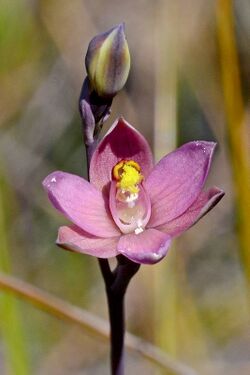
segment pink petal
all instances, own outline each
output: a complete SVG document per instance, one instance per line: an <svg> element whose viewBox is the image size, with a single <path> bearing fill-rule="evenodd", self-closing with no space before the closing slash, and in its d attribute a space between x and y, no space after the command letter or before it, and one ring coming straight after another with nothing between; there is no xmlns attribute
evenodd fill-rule
<svg viewBox="0 0 250 375"><path fill-rule="evenodd" d="M176 236L187 230L187 229L193 225L212 209L217 203L221 200L225 193L221 190L215 187L210 189L206 192L201 192L196 200L188 209L185 213L171 221L157 228L158 229L168 234L172 237Z"/></svg>
<svg viewBox="0 0 250 375"><path fill-rule="evenodd" d="M110 209L113 219L117 225L120 229L122 233L129 233L133 232L140 227L145 228L149 220L151 213L151 206L149 198L147 193L144 188L142 184L140 184L140 188L139 195L137 202L135 202L134 206L130 207L126 204L122 204L119 202L117 202L116 195L117 194L116 181L112 181L110 185L110 189L109 200Z"/></svg>
<svg viewBox="0 0 250 375"><path fill-rule="evenodd" d="M99 238L85 232L76 226L64 226L59 228L58 237L56 242L59 246L69 250L90 255L100 258L107 258L116 256L118 254L117 249L117 244L120 237L106 238Z"/></svg>
<svg viewBox="0 0 250 375"><path fill-rule="evenodd" d="M171 242L170 236L158 230L154 229L148 229L139 234L129 234L121 236L121 237L118 243L118 252L135 262L143 264L153 264L159 262L166 254Z"/></svg>
<svg viewBox="0 0 250 375"><path fill-rule="evenodd" d="M96 236L105 237L111 237L119 235L120 233L112 218L112 217L100 191L99 191L92 185L81 177L71 174L58 171L47 176L43 182L44 187L48 193L49 198L56 209L60 211L66 217L80 228Z"/></svg>
<svg viewBox="0 0 250 375"><path fill-rule="evenodd" d="M150 197L152 206L152 214L148 226L155 227L172 220L180 215L188 209L198 196L205 182L210 166L211 160L215 146L213 142L198 141L187 143L169 154L159 161L145 182L145 187Z"/></svg>
<svg viewBox="0 0 250 375"><path fill-rule="evenodd" d="M152 154L146 139L135 129L123 119L119 118L113 125L107 134L99 144L92 157L90 167L90 180L98 189L102 191L103 187L107 185L112 179L112 169L117 163L123 159L129 160L131 159L137 162L141 167L143 176L147 177L153 166Z"/></svg>

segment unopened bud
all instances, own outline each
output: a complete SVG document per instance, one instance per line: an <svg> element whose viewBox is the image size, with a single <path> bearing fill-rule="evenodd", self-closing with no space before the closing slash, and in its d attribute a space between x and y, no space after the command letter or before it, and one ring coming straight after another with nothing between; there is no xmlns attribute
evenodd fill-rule
<svg viewBox="0 0 250 375"><path fill-rule="evenodd" d="M128 77L130 66L130 57L129 50L124 31L124 24L119 24L119 25L104 33L98 35L92 39L89 45L85 60L86 68L89 80L93 88L100 97L114 97L118 91L122 89L125 84Z"/></svg>

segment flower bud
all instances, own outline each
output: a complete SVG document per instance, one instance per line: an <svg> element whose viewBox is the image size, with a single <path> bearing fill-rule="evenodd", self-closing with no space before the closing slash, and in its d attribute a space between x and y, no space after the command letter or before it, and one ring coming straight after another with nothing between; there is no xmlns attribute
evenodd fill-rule
<svg viewBox="0 0 250 375"><path fill-rule="evenodd" d="M91 40L86 54L85 63L88 76L93 89L95 90L100 97L114 97L118 91L121 90L126 82L129 73L130 65L130 57L129 50L124 31L124 24L119 24L119 25L104 33L98 35Z"/></svg>

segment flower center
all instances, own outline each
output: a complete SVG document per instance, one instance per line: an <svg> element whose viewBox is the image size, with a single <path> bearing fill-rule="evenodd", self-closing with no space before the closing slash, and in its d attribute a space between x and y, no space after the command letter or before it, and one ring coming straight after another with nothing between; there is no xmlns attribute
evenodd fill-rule
<svg viewBox="0 0 250 375"><path fill-rule="evenodd" d="M114 166L112 173L113 175L113 180L111 185L110 200L110 206L113 217L116 223L124 234L133 232L137 234L142 232L149 219L151 209L148 197L141 183L143 179L140 166L138 163L132 160L122 160Z"/></svg>
<svg viewBox="0 0 250 375"><path fill-rule="evenodd" d="M123 192L131 193L130 195L136 194L139 193L140 188L139 190L138 184L139 185L143 179L143 175L140 173L141 169L139 165L139 164L132 160L127 161L123 160L118 163L117 163L113 169L113 176L114 178L117 182L116 186Z"/></svg>

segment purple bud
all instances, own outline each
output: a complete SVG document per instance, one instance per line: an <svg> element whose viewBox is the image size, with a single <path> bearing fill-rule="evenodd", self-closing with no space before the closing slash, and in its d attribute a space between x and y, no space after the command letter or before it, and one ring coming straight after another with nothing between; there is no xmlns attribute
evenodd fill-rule
<svg viewBox="0 0 250 375"><path fill-rule="evenodd" d="M122 23L106 32L98 35L92 39L89 45L85 60L85 63L88 77L92 87L100 97L114 97L118 91L122 89L126 82L128 77L130 66L130 57L129 50L124 31L124 24Z"/></svg>

